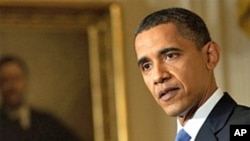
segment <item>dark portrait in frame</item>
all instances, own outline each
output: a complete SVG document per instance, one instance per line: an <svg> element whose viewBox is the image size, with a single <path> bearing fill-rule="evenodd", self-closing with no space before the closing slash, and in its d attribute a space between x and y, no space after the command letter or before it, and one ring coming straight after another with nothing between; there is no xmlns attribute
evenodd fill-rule
<svg viewBox="0 0 250 141"><path fill-rule="evenodd" d="M0 55L10 54L18 56L26 62L30 71L28 92L28 102L32 105L40 109L47 110L52 113L61 120L75 132L82 140L93 141L127 141L127 117L126 112L125 79L123 65L123 46L121 8L120 4L109 2L94 3L88 2L44 2L40 1L34 2L29 1L15 2L0 2Z"/></svg>

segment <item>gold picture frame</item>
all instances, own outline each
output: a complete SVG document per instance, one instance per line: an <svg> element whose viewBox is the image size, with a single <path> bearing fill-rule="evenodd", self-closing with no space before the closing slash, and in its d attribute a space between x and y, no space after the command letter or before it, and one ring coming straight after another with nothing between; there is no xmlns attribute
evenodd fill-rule
<svg viewBox="0 0 250 141"><path fill-rule="evenodd" d="M89 65L89 79L91 95L91 106L93 125L93 141L128 141L127 112L126 105L125 84L125 80L123 60L123 43L122 20L121 6L117 3L109 2L68 2L18 1L0 1L0 36L4 37L3 35L9 31L15 29L24 32L27 30L56 31L70 32L75 31L82 31L86 36L87 46ZM4 54L8 48L0 48L0 54ZM12 51L6 53L21 53L13 47ZM8 47L8 42L3 45Z"/></svg>

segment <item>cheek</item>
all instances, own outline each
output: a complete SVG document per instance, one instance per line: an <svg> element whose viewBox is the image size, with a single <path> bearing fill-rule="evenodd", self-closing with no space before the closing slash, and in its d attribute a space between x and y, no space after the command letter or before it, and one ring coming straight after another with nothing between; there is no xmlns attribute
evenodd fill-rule
<svg viewBox="0 0 250 141"><path fill-rule="evenodd" d="M196 82L195 82L195 78L194 78L196 74L194 71L193 67L192 67L188 65L181 65L181 64L178 66L172 66L169 71L172 75L172 79L175 79L180 86L181 87L182 87L185 92L188 92L190 88L195 83L198 83Z"/></svg>
<svg viewBox="0 0 250 141"><path fill-rule="evenodd" d="M151 93L152 95L154 92L154 86L152 81L153 80L149 78L151 77L143 75L143 79L145 83L145 84Z"/></svg>
<svg viewBox="0 0 250 141"><path fill-rule="evenodd" d="M204 68L200 65L192 64L188 64L190 65L185 65L175 71L176 73L176 78L181 84L183 88L186 93L198 93L196 92L200 90L199 89L203 87L203 83L204 85L206 78L205 80L206 74Z"/></svg>
<svg viewBox="0 0 250 141"><path fill-rule="evenodd" d="M17 83L16 84L15 88L19 90L21 90L25 88L25 82L21 81L20 81Z"/></svg>
<svg viewBox="0 0 250 141"><path fill-rule="evenodd" d="M6 83L3 83L1 86L1 91L3 91L3 92L8 90L9 88L10 90L10 85Z"/></svg>

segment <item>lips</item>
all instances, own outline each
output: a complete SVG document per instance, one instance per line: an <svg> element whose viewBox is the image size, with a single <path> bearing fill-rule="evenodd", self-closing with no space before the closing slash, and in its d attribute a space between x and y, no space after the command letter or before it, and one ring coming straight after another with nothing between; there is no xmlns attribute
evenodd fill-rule
<svg viewBox="0 0 250 141"><path fill-rule="evenodd" d="M175 87L170 87L168 88L167 88L159 92L159 96L158 94L159 99L168 100L172 95L176 93L176 91L177 91L181 88Z"/></svg>

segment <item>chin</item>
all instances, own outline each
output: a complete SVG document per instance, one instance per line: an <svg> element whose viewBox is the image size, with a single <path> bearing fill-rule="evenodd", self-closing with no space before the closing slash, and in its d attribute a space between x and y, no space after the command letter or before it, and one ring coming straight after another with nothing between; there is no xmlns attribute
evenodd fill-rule
<svg viewBox="0 0 250 141"><path fill-rule="evenodd" d="M8 105L13 108L17 108L21 106L22 105L22 101L17 100L13 100L8 102L10 103Z"/></svg>
<svg viewBox="0 0 250 141"><path fill-rule="evenodd" d="M185 109L177 108L177 105L171 105L167 107L163 107L163 109L168 116L175 117L180 116L186 113L186 110Z"/></svg>
<svg viewBox="0 0 250 141"><path fill-rule="evenodd" d="M173 117L178 117L179 115L180 114L173 113L169 113L165 112L168 116Z"/></svg>
<svg viewBox="0 0 250 141"><path fill-rule="evenodd" d="M169 116L174 117L176 117L180 115L180 112L179 112L175 110L164 109L165 113Z"/></svg>

